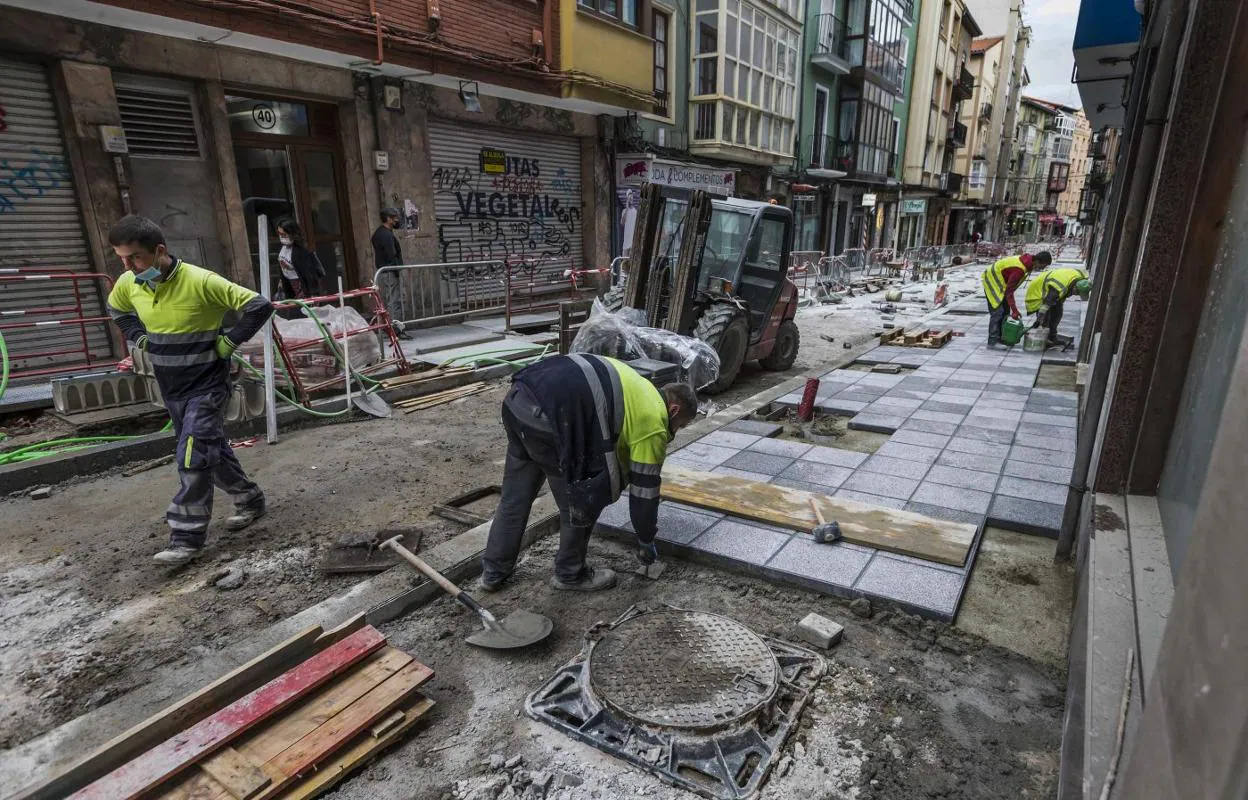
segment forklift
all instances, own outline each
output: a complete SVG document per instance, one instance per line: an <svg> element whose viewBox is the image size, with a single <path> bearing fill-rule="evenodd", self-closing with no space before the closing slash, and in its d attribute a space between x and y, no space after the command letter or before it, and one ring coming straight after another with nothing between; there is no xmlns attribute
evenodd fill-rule
<svg viewBox="0 0 1248 800"><path fill-rule="evenodd" d="M718 378L702 390L713 395L732 386L744 362L757 360L765 370L787 371L796 360L801 338L796 324L797 288L787 275L793 239L793 218L790 209L774 204L730 198L714 199L703 190L689 191L648 183L642 187L626 281L606 294L603 301L608 311L630 308L645 310L647 325L698 339L714 348L721 361Z"/></svg>

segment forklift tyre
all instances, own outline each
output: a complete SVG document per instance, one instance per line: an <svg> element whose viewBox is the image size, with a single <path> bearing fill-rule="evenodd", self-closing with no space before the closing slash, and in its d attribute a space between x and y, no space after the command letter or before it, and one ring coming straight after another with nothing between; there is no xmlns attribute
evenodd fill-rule
<svg viewBox="0 0 1248 800"><path fill-rule="evenodd" d="M796 359L800 344L800 332L794 320L785 320L779 325L773 350L767 357L760 359L760 365L765 369L771 371L785 371L791 368Z"/></svg>
<svg viewBox="0 0 1248 800"><path fill-rule="evenodd" d="M695 337L714 348L720 359L719 375L716 381L700 389L708 394L714 395L727 389L733 384L743 364L749 341L749 329L745 314L732 305L724 303L715 305L705 311L698 320L693 333Z"/></svg>

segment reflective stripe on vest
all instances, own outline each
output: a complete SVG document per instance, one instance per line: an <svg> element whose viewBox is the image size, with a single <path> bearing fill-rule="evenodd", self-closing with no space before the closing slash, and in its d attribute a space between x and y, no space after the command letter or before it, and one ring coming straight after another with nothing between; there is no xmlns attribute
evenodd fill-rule
<svg viewBox="0 0 1248 800"><path fill-rule="evenodd" d="M1059 302L1068 298L1073 291L1074 284L1088 277L1086 271L1076 268L1065 267L1047 271L1033 277L1027 288L1026 297L1026 310L1028 314L1035 313L1043 303L1050 289L1057 289Z"/></svg>
<svg viewBox="0 0 1248 800"><path fill-rule="evenodd" d="M605 365L611 380L614 399L613 407L615 426L608 425L608 416L606 396L606 389L593 365L584 356L570 353L569 358L580 367L589 385L593 399L597 418L604 437L604 457L610 480L612 496L612 502L619 498L623 485L621 479L619 462L615 449L615 443L619 437L623 423L623 393L618 376L609 365Z"/></svg>
<svg viewBox="0 0 1248 800"><path fill-rule="evenodd" d="M982 274L981 281L986 298L992 307L997 307L1004 301L1007 285L1004 275L1004 270L1008 268L1018 268L1026 271L1026 267L1018 256L1012 256L997 261L986 269Z"/></svg>

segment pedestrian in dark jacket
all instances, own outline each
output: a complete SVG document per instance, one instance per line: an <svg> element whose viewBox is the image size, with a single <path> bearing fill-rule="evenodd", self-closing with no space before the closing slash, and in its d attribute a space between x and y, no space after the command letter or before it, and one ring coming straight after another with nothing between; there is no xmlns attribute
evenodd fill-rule
<svg viewBox="0 0 1248 800"><path fill-rule="evenodd" d="M325 293L330 290L321 284L325 274L318 257L307 248L300 226L293 219L283 219L277 225L277 233L282 246L278 258L281 271L281 282L284 299L315 297Z"/></svg>
<svg viewBox="0 0 1248 800"><path fill-rule="evenodd" d="M398 266L404 264L400 243L393 231L401 224L401 213L397 208L389 207L381 210L381 224L370 238L374 253L375 269L379 271L386 267ZM404 331L403 295L401 283L398 272L390 270L379 274L375 272L374 283L389 314L396 334L403 338L410 338Z"/></svg>

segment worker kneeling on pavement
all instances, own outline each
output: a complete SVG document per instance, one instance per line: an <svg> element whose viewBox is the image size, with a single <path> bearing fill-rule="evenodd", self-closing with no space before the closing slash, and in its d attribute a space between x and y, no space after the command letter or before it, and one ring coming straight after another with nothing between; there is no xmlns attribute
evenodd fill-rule
<svg viewBox="0 0 1248 800"><path fill-rule="evenodd" d="M1016 320L1022 316L1015 302L1014 293L1027 274L1034 269L1046 269L1052 262L1052 255L1047 251L1041 251L1035 255L1025 254L1000 259L982 273L981 281L990 312L988 338L988 346L993 347L1001 342L1003 324L1007 313Z"/></svg>
<svg viewBox="0 0 1248 800"><path fill-rule="evenodd" d="M176 460L181 486L165 513L171 534L169 547L155 556L157 563L175 565L189 562L203 547L210 519L215 484L231 494L236 512L224 521L228 530L242 530L265 513L265 498L260 488L248 478L224 435L224 413L229 393L230 358L237 347L257 333L274 311L267 299L213 272L185 262L168 252L163 231L149 219L132 215L119 220L109 231L109 242L127 270L118 279L107 300L109 314L121 330L133 354L142 350L150 361L177 439ZM227 311L240 312L237 324L223 333L222 322Z"/></svg>
<svg viewBox="0 0 1248 800"><path fill-rule="evenodd" d="M655 544L662 466L671 437L696 417L697 395L688 384L670 384L659 390L626 364L607 357L577 354L547 358L517 373L501 410L508 443L502 491L485 550L480 588L494 592L512 575L533 502L545 478L559 508L560 539L551 586L557 589L592 591L613 587L617 579L613 570L586 565L588 539L603 508L617 500L625 484L629 484L631 521L639 541L638 559L647 565L658 559Z"/></svg>
<svg viewBox="0 0 1248 800"><path fill-rule="evenodd" d="M1085 270L1080 268L1062 267L1041 273L1033 277L1026 290L1026 309L1028 314L1037 314L1033 327L1048 327L1048 346L1069 344L1068 340L1058 335L1058 326L1062 318L1065 301L1075 293L1085 302L1090 295L1091 283Z"/></svg>

